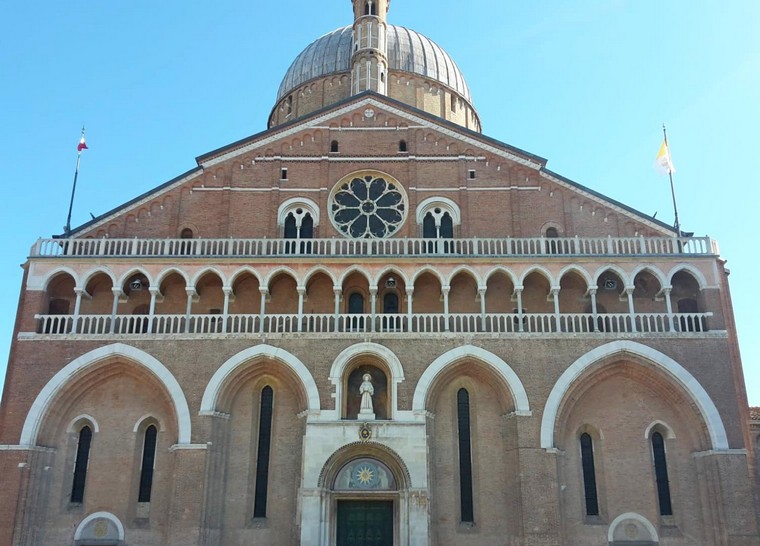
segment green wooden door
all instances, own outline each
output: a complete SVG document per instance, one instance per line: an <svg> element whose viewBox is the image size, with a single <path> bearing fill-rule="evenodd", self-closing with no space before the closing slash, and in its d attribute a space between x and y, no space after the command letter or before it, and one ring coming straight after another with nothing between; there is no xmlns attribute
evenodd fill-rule
<svg viewBox="0 0 760 546"><path fill-rule="evenodd" d="M339 501L337 519L337 546L393 546L393 501Z"/></svg>

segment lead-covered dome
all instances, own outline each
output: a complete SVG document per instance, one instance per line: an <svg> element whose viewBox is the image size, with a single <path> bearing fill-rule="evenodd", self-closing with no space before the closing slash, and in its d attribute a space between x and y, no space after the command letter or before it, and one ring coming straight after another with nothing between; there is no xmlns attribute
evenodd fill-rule
<svg viewBox="0 0 760 546"><path fill-rule="evenodd" d="M384 79L382 94L468 128L480 131L480 122L473 106L469 89L462 73L449 54L429 38L407 27L383 24L378 28L385 28L385 40L380 39L376 42L383 45L379 53L387 59L387 86ZM352 68L356 62L353 36L356 26L345 26L324 35L306 47L296 58L288 69L279 87L276 104L270 117L269 126L273 127L344 100L365 87L352 84Z"/></svg>
<svg viewBox="0 0 760 546"><path fill-rule="evenodd" d="M444 50L429 38L413 30L400 26L388 25L387 32L389 70L413 73L438 82L454 90L466 100L471 103L470 91L458 66ZM352 26L347 26L335 30L317 39L303 50L296 58L286 73L281 83L277 97L278 101L308 81L332 74L351 71Z"/></svg>

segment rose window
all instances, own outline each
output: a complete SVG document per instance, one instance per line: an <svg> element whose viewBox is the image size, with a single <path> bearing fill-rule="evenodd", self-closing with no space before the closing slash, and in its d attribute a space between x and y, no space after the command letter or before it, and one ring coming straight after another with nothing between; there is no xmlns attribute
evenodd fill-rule
<svg viewBox="0 0 760 546"><path fill-rule="evenodd" d="M331 218L336 228L345 235L352 238L386 238L396 233L406 218L406 199L403 188L389 176L379 173L357 173L347 177L339 183L333 191L331 202Z"/></svg>

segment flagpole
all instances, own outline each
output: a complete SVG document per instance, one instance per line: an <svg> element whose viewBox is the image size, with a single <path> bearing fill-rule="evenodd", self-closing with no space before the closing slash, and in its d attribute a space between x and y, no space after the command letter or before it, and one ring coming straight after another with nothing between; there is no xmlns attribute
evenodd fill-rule
<svg viewBox="0 0 760 546"><path fill-rule="evenodd" d="M75 194L82 151L84 148L78 145L78 149L76 165L74 176L69 209L66 223L65 228L65 234L67 238L70 233L71 229L70 224L72 213L73 205ZM83 125L82 130L81 142L84 142L85 127Z"/></svg>
<svg viewBox="0 0 760 546"><path fill-rule="evenodd" d="M676 196L673 178L672 159L671 159L665 124L663 122L663 128L664 140L668 156L668 173L670 181L671 190L674 209L675 221L674 225L678 238L681 238L681 234L680 225L677 207Z"/></svg>

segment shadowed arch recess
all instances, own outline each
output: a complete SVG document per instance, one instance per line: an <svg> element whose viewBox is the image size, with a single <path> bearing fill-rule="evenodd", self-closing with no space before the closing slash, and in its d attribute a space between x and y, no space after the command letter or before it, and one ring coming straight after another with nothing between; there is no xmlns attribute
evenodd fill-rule
<svg viewBox="0 0 760 546"><path fill-rule="evenodd" d="M284 349L277 348L266 344L262 344L242 351L229 358L214 374L205 389L201 403L200 415L210 415L216 412L220 397L230 379L239 371L248 366L255 366L257 360L263 358L273 360L284 365L294 376L300 380L304 395L307 411L311 414L318 413L320 409L319 393L315 382L307 367L296 357Z"/></svg>
<svg viewBox="0 0 760 546"><path fill-rule="evenodd" d="M438 377L442 375L446 369L466 359L473 359L488 365L504 383L511 393L514 400L516 414L530 414L530 406L525 388L514 370L502 359L496 355L484 349L471 345L465 345L451 350L440 356L431 363L421 377L415 390L412 409L416 412L424 412L428 401L429 394Z"/></svg>
<svg viewBox="0 0 760 546"><path fill-rule="evenodd" d="M150 372L159 382L171 399L176 415L178 430L178 444L189 444L191 440L191 424L189 408L184 394L177 380L165 366L153 356L129 345L117 343L92 350L77 358L63 368L51 378L35 399L27 415L21 434L20 445L29 446L36 445L38 432L48 410L59 392L72 381L81 378L91 369L105 360L117 358L121 361L138 365Z"/></svg>
<svg viewBox="0 0 760 546"><path fill-rule="evenodd" d="M555 384L547 400L541 423L541 447L545 449L555 448L554 430L561 406L568 392L574 383L583 376L586 371L601 361L615 355L631 354L653 364L666 373L668 377L676 382L694 402L706 424L712 445L714 450L728 450L729 446L725 428L716 406L701 384L682 366L666 355L650 347L631 341L616 341L601 346L586 353L565 370Z"/></svg>

